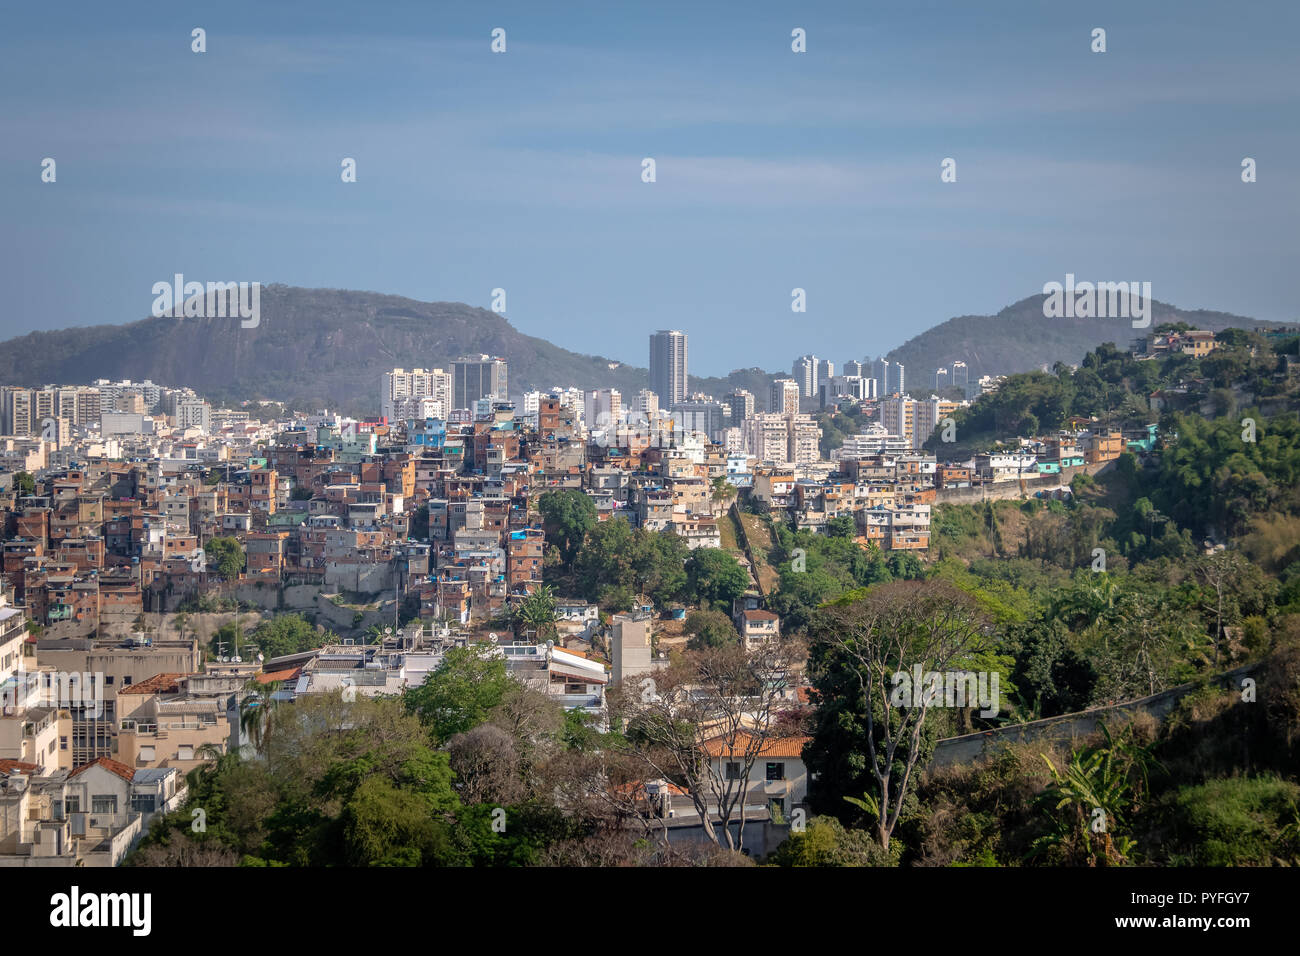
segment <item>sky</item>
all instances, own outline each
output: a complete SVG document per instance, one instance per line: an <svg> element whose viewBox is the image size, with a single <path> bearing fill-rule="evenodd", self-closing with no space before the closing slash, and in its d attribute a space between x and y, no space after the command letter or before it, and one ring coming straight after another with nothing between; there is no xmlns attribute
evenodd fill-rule
<svg viewBox="0 0 1300 956"><path fill-rule="evenodd" d="M1160 301L1283 322L1300 319L1292 282L1300 244L1300 3L1181 2L633 3L220 2L10 4L0 18L0 339L38 329L133 321L148 315L159 280L242 281L367 290L488 307L500 287L512 325L567 348L647 365L647 334L661 327L689 332L691 374L709 375L749 366L780 369L805 352L839 361L882 353L954 315L993 313L1056 280L1148 281ZM792 289L805 289L807 312L791 312ZM1257 182L1242 183L1243 158L1256 160ZM356 183L342 182L342 159L356 159ZM191 51L193 28L206 30L206 53ZM943 159L956 160L956 182L941 182ZM793 29L806 31L806 53L791 51ZM506 52L491 52L493 29L505 30ZM1092 52L1094 28L1106 30L1106 52ZM644 158L655 159L656 182L641 181ZM43 159L55 159L56 182L42 182Z"/></svg>

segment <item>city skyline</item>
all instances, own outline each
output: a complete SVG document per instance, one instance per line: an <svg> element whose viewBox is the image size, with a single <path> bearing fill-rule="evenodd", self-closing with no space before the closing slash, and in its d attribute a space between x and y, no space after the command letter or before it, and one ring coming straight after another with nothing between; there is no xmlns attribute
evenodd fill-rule
<svg viewBox="0 0 1300 956"><path fill-rule="evenodd" d="M877 11L832 2L793 12L772 2L749 5L745 17L669 3L650 13L624 9L543 12L524 4L438 12L404 2L369 23L322 4L309 19L238 1L197 15L161 6L17 8L0 43L0 106L9 120L0 152L0 198L11 226L0 239L0 275L12 306L0 316L0 339L35 329L133 321L149 314L152 284L184 272L187 277L373 290L488 307L503 288L508 319L522 331L579 351L631 359L642 351L641 328L692 327L699 374L789 364L781 333L798 322L806 351L830 355L849 333L892 347L954 315L994 312L1067 273L1148 281L1162 302L1292 322L1288 247L1297 214L1297 126L1274 121L1298 111L1287 64L1300 13L1293 4L1261 4L1248 19L1210 3L1186 3L1173 23L1156 10L1108 1L1089 5L1088 20L1057 6L1013 2L997 21L950 3ZM1090 30L1108 28L1108 52L1091 52ZM190 31L207 29L207 53L191 52ZM1241 182L1243 156L1258 161L1258 181ZM508 31L507 52L490 51L494 27ZM794 288L806 290L807 313L790 312ZM57 160L57 182L41 182L43 159ZM791 51L792 28L806 30L807 52ZM940 181L943 159L956 159L956 182ZM340 163L356 160L356 183L341 182ZM656 181L642 182L642 159L657 160ZM23 94L28 78L39 77L41 98Z"/></svg>

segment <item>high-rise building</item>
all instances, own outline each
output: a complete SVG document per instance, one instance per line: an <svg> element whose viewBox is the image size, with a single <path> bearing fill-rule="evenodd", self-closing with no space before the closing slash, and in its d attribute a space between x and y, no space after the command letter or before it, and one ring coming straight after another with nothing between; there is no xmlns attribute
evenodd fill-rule
<svg viewBox="0 0 1300 956"><path fill-rule="evenodd" d="M711 441L719 440L728 421L728 407L719 402L704 398L700 398L674 404L669 410L673 418L681 426L683 431L699 431L705 433Z"/></svg>
<svg viewBox="0 0 1300 956"><path fill-rule="evenodd" d="M649 336L650 348L649 364L651 390L657 394L660 408L664 408L686 400L688 393L688 362L687 333L675 330L660 330Z"/></svg>
<svg viewBox="0 0 1300 956"><path fill-rule="evenodd" d="M792 376L794 381L798 383L801 395L809 397L816 395L818 390L818 360L816 356L810 354L799 357L795 360L792 367Z"/></svg>
<svg viewBox="0 0 1300 956"><path fill-rule="evenodd" d="M883 391L884 395L906 395L905 370L903 363L893 363L887 363L887 380Z"/></svg>
<svg viewBox="0 0 1300 956"><path fill-rule="evenodd" d="M882 357L871 361L869 375L877 382L877 395L883 398L888 395L889 373L891 363Z"/></svg>
<svg viewBox="0 0 1300 956"><path fill-rule="evenodd" d="M817 374L819 383L833 377L835 373L834 363L828 359L819 361L817 367Z"/></svg>
<svg viewBox="0 0 1300 956"><path fill-rule="evenodd" d="M176 409L176 421L177 427L183 429L191 427L199 428L203 434L209 433L211 426L211 407L209 403L199 400L185 400L178 403Z"/></svg>
<svg viewBox="0 0 1300 956"><path fill-rule="evenodd" d="M798 412L801 387L795 380L782 378L773 381L770 388L768 408L769 412L777 414L794 414Z"/></svg>
<svg viewBox="0 0 1300 956"><path fill-rule="evenodd" d="M383 374L381 384L381 414L391 421L402 420L408 417L427 417L422 415L411 416L402 414L397 404L408 399L430 399L436 403L435 414L429 417L443 418L452 410L452 375L441 369L418 369L406 370L397 368ZM411 410L408 402L406 410Z"/></svg>
<svg viewBox="0 0 1300 956"><path fill-rule="evenodd" d="M813 420L811 415L795 413L781 414L768 412L757 414L745 420L742 425L742 446L744 451L760 460L791 464L806 464L820 460L821 427Z"/></svg>
<svg viewBox="0 0 1300 956"><path fill-rule="evenodd" d="M723 401L730 409L730 423L738 428L745 419L753 416L755 409L755 396L747 390L742 388L737 388L723 397Z"/></svg>
<svg viewBox="0 0 1300 956"><path fill-rule="evenodd" d="M616 389L600 389L587 391L584 398L584 415L588 430L600 430L617 427L622 415L622 406L621 393Z"/></svg>
<svg viewBox="0 0 1300 956"><path fill-rule="evenodd" d="M650 389L641 389L631 403L630 410L633 414L648 421L657 418L659 413L659 401L657 393Z"/></svg>
<svg viewBox="0 0 1300 956"><path fill-rule="evenodd" d="M950 383L949 373L949 369L945 367L941 367L936 370L934 386L936 390L942 390L948 388Z"/></svg>
<svg viewBox="0 0 1300 956"><path fill-rule="evenodd" d="M760 462L767 461L783 463L788 461L788 423L785 415L777 413L758 413L742 422L742 444L744 452L757 458Z"/></svg>
<svg viewBox="0 0 1300 956"><path fill-rule="evenodd" d="M841 395L861 401L873 400L877 398L876 379L847 374L840 376L834 376L821 383L819 390L820 404L823 408Z"/></svg>
<svg viewBox="0 0 1300 956"><path fill-rule="evenodd" d="M916 410L914 417L914 426L912 438L913 447L919 448L930 438L936 429L960 407L958 403L931 396L928 400L915 402Z"/></svg>
<svg viewBox="0 0 1300 956"><path fill-rule="evenodd" d="M455 408L470 408L473 402L483 398L491 398L503 401L507 400L507 362L501 358L481 354L477 356L464 356L451 362L452 388L452 401Z"/></svg>
<svg viewBox="0 0 1300 956"><path fill-rule="evenodd" d="M963 397L968 399L971 397L970 390L970 384L969 369L966 363L961 361L956 361L951 365L950 386L956 388L960 388L963 393Z"/></svg>
<svg viewBox="0 0 1300 956"><path fill-rule="evenodd" d="M870 369L868 364L864 362L853 360L849 360L842 364L842 375L863 377L870 375Z"/></svg>

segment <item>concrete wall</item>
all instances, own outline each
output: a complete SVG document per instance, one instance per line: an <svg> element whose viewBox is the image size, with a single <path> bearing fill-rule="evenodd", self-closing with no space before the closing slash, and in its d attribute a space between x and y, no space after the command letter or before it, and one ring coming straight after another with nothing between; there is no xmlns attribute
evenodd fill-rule
<svg viewBox="0 0 1300 956"><path fill-rule="evenodd" d="M1142 712L1163 721L1181 698L1199 689L1200 683L1189 683L1141 699L982 732L937 741L930 766L946 766L973 762L992 754L1003 745L1020 742L1074 740L1087 737L1098 731L1099 724L1126 721ZM1250 664L1217 676L1211 683L1222 686L1240 687L1241 679L1258 668L1260 664Z"/></svg>
<svg viewBox="0 0 1300 956"><path fill-rule="evenodd" d="M1097 464L1063 468L1059 474L1039 475L1021 480L1004 481L967 488L941 489L937 495L937 504L964 504L977 503L986 500L1012 500L1031 497L1038 491L1064 485L1068 487L1073 478L1079 474L1096 475L1114 467L1114 461Z"/></svg>

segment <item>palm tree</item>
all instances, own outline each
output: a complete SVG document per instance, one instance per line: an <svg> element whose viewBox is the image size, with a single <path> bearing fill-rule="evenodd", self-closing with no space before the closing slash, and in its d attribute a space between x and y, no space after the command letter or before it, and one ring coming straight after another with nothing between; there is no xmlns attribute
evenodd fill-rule
<svg viewBox="0 0 1300 956"><path fill-rule="evenodd" d="M554 635L558 633L556 626L556 602L552 588L547 585L541 585L517 605L512 615L514 623L526 630L533 630L538 640L544 640L549 635Z"/></svg>
<svg viewBox="0 0 1300 956"><path fill-rule="evenodd" d="M253 679L246 686L247 693L240 703L240 726L242 731L246 733L256 752L262 754L264 743L269 741L276 711L282 701L274 699L274 693L281 685L282 681L272 681L262 684Z"/></svg>

